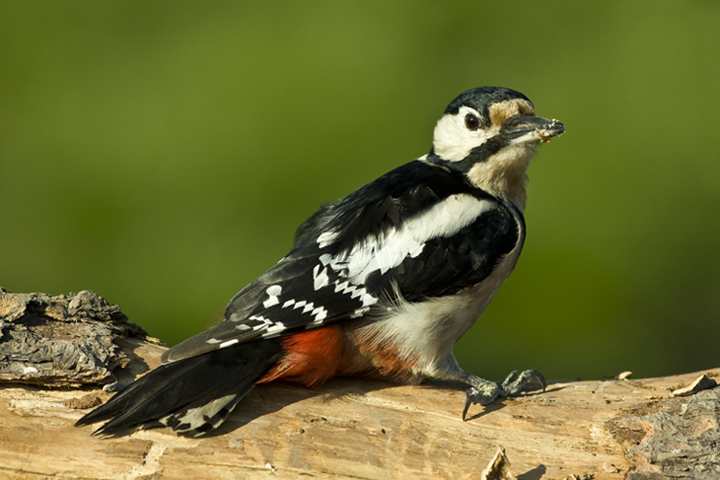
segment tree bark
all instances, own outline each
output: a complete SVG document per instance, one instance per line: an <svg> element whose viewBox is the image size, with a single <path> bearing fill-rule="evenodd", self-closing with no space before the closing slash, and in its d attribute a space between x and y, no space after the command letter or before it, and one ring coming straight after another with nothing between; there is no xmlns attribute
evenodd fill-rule
<svg viewBox="0 0 720 480"><path fill-rule="evenodd" d="M442 382L428 382L416 387L356 379L336 379L319 388L308 389L280 383L257 386L217 432L200 439L182 437L167 429L144 430L123 438L100 440L91 435L93 428L72 426L88 409L111 396L99 388L49 389L38 385L0 384L0 478L31 480L50 478L77 479L214 479L231 478L434 479L517 478L521 480L552 479L609 479L720 478L720 428L720 388L712 388L720 368L678 376L638 380L551 382L546 391L498 401L486 407L473 406L467 422L460 420L466 386ZM115 374L121 383L158 365L164 347L140 338L126 337L115 340L129 362ZM502 476L488 467L500 447L504 447L507 459L494 459L495 464L504 464ZM707 379L685 392L672 392L691 384L703 373Z"/></svg>

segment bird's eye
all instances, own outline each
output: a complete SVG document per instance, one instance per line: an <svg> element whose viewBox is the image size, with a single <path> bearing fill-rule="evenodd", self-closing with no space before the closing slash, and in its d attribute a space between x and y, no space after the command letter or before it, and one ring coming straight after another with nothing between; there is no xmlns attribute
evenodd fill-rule
<svg viewBox="0 0 720 480"><path fill-rule="evenodd" d="M476 115L469 113L465 116L465 123L466 127L470 130L476 130L479 128L480 124L479 118Z"/></svg>

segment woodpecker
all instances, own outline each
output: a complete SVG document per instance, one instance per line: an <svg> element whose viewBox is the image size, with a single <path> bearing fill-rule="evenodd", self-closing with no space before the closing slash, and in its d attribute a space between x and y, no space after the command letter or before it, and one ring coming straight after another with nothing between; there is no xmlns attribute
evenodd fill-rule
<svg viewBox="0 0 720 480"><path fill-rule="evenodd" d="M94 433L100 436L115 436L163 425L190 436L198 436L218 427L253 386L281 379L313 387L337 375L384 378L414 385L427 377L460 381L468 385L462 419L472 404L486 405L499 397L513 396L529 388L536 378L544 390L545 380L538 370L514 371L500 384L463 372L453 354L454 343L475 323L516 265L525 238L526 172L538 144L565 132L561 122L535 116L533 103L522 93L501 87L480 87L463 92L449 104L436 126L430 153L399 167L332 204L324 205L297 229L293 248L282 260L231 298L222 322L164 352L161 366L135 381L103 405L80 419L77 425L108 421Z"/></svg>

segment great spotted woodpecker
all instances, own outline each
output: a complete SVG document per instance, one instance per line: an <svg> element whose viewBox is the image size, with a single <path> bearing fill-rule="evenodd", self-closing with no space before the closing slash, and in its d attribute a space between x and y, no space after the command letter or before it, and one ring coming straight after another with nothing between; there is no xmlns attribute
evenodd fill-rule
<svg viewBox="0 0 720 480"><path fill-rule="evenodd" d="M185 341L163 353L163 365L134 382L106 403L78 421L78 425L110 420L94 433L103 436L121 435L142 428L165 425L185 434L198 435L218 427L246 394L256 385L282 379L313 387L337 375L381 377L415 384L425 377L456 380L469 384L462 418L471 404L487 404L497 398L521 393L537 378L544 389L545 378L536 370L511 373L501 385L467 373L460 368L452 352L454 344L474 324L515 266L525 238L526 171L538 144L564 132L563 123L534 116L534 105L523 94L506 88L484 87L466 91L450 103L435 128L433 146L427 155L395 169L337 202L322 207L298 228L293 249L273 267L230 300L222 323Z"/></svg>

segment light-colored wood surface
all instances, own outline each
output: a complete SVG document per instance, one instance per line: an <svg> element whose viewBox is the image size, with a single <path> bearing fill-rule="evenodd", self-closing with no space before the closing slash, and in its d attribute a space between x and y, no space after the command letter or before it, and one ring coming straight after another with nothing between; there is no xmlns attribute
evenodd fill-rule
<svg viewBox="0 0 720 480"><path fill-rule="evenodd" d="M670 478L671 471L661 462L681 455L713 455L720 388L706 390L688 397L669 397L672 390L692 382L701 373L718 376L720 368L703 372L657 379L566 382L552 382L546 391L497 402L485 408L472 406L467 423L459 419L464 401L464 387L440 382L400 387L388 383L342 378L314 390L281 384L256 387L215 435L200 439L184 438L167 429L144 431L118 439L100 440L90 435L94 427L75 428L72 424L89 410L71 408L108 395L98 390L47 390L25 386L0 386L0 478L31 480L50 478L155 479L260 479L264 478L385 479L477 479L502 445L519 480L560 479L573 475L596 480L634 478ZM126 340L137 355L149 364L132 367L141 372L156 365L163 347L134 340ZM660 443L667 452L652 451L663 426L685 422ZM657 472L658 477L640 477L640 472ZM699 476L686 478L720 478Z"/></svg>

